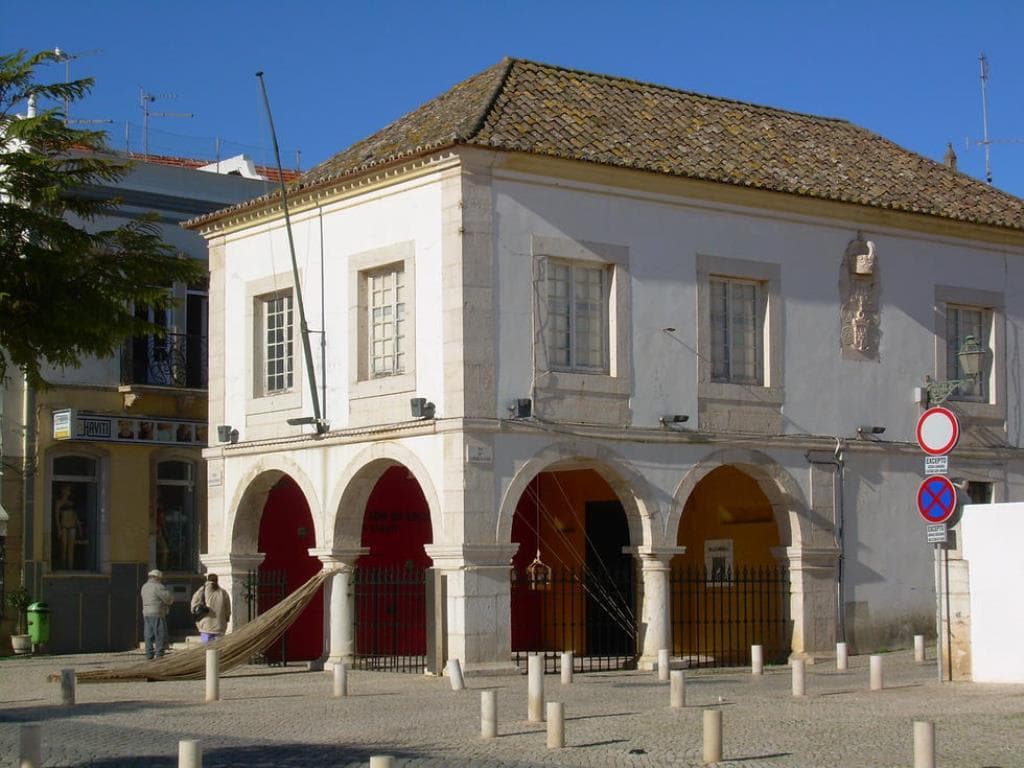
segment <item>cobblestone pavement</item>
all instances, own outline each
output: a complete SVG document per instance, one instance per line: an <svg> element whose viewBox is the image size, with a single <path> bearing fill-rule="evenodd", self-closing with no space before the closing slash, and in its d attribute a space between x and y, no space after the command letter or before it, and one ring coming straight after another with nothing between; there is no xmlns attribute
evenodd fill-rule
<svg viewBox="0 0 1024 768"><path fill-rule="evenodd" d="M448 680L418 675L349 671L349 697L333 699L331 673L309 672L296 665L283 668L244 666L221 678L221 701L205 704L205 681L78 685L76 706L60 705L60 684L46 682L46 675L64 668L101 668L137 662L141 654L135 653L0 658L0 766L16 766L20 723L41 724L44 766L175 768L180 739L199 739L204 766L288 767L295 766L368 766L370 755L393 754L396 766L518 768L529 766L702 766L702 710L719 707L723 713L723 765L751 768L897 767L913 765L913 720L935 722L937 764L942 767L1017 768L1024 766L1024 686L937 682L935 663L916 664L910 651L884 654L885 690L869 692L869 657L851 657L849 672L837 672L830 662L807 667L806 697L792 697L790 669L770 666L763 677L754 678L747 669L686 671L686 708L669 707L669 686L652 673L635 671L577 674L572 685L562 686L557 675L545 677L546 700L565 703L565 749L547 750L544 723L528 723L526 675L466 679L466 690L453 692ZM480 690L490 688L498 691L499 738L480 739Z"/></svg>

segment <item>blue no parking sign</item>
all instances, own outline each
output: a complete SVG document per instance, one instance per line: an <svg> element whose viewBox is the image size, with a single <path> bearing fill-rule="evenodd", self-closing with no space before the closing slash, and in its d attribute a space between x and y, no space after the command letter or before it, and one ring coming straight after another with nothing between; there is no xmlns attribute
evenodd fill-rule
<svg viewBox="0 0 1024 768"><path fill-rule="evenodd" d="M921 483L917 496L917 504L919 512L926 522L933 524L943 523L951 517L956 508L957 502L957 492L950 480L943 476L932 476L927 478Z"/></svg>

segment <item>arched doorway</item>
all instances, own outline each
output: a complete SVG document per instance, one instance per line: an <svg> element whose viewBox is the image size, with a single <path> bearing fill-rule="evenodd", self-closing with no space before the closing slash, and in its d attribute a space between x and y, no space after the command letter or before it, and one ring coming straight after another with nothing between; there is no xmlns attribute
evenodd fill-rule
<svg viewBox="0 0 1024 768"><path fill-rule="evenodd" d="M755 479L734 466L717 467L697 483L686 502L678 527L677 544L686 547L686 553L671 560L673 655L685 657L691 666L739 666L748 664L751 644L763 645L766 661L783 661L788 654L788 576L786 567L779 565L772 551L781 541L772 506Z"/></svg>
<svg viewBox="0 0 1024 768"><path fill-rule="evenodd" d="M423 546L433 542L429 506L419 484L405 466L395 465L386 469L375 484L367 500L362 524L361 545L370 551L358 559L353 582L355 602L355 646L354 663L357 668L421 672L426 662L427 630L426 575L432 563Z"/></svg>
<svg viewBox="0 0 1024 768"><path fill-rule="evenodd" d="M520 545L513 559L511 594L511 636L513 657L520 664L529 652L543 652L551 668L561 651L573 650L578 670L620 668L634 665L636 657L635 589L632 558L622 550L630 545L629 528L625 512L613 488L592 468L541 472L530 482L518 502L512 524L512 542Z"/></svg>
<svg viewBox="0 0 1024 768"><path fill-rule="evenodd" d="M260 520L258 548L265 556L250 587L255 604L254 614L263 613L321 570L321 562L307 553L315 544L314 525L308 504L299 486L286 474L280 478L268 492ZM272 663L320 658L323 650L323 607L322 588L282 637L282 641L267 649L265 658Z"/></svg>

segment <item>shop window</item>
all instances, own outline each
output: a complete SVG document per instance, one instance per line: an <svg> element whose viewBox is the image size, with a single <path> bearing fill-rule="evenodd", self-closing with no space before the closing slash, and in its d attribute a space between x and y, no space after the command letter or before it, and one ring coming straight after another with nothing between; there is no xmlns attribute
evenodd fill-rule
<svg viewBox="0 0 1024 768"><path fill-rule="evenodd" d="M155 524L156 564L160 570L194 572L198 565L198 528L195 510L195 468L191 462L177 461L163 461L157 464L156 473Z"/></svg>
<svg viewBox="0 0 1024 768"><path fill-rule="evenodd" d="M52 510L51 533L52 544L51 555L52 569L56 571L98 571L99 553L98 464L94 458L80 456L61 456L53 460L51 488Z"/></svg>

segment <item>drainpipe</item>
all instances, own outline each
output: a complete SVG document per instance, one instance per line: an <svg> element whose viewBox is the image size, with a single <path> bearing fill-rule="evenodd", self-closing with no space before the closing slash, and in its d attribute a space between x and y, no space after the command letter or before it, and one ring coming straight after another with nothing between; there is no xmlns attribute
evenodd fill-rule
<svg viewBox="0 0 1024 768"><path fill-rule="evenodd" d="M829 465L834 467L834 479L833 483L835 539L839 553L837 565L837 572L835 602L836 613L835 617L838 642L846 642L846 631L844 599L845 595L845 538L844 534L845 514L844 508L845 486L845 459L842 439L835 436L835 446L832 457L828 459L821 456L821 452L808 452L804 455L811 465Z"/></svg>

